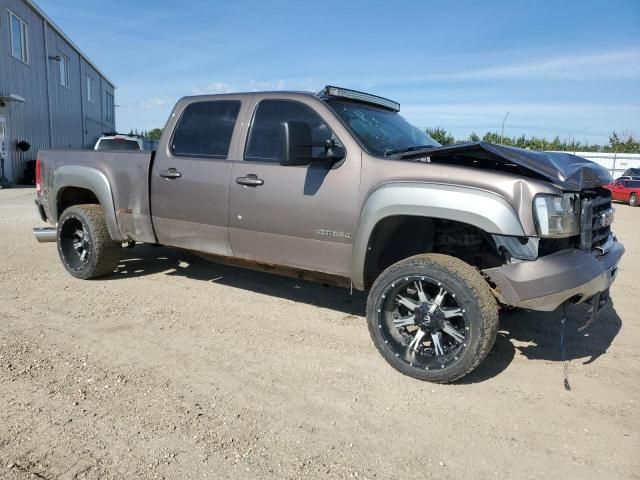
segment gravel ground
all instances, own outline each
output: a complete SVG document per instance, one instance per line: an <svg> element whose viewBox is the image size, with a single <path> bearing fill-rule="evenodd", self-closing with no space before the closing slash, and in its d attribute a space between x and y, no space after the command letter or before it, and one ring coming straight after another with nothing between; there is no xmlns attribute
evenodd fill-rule
<svg viewBox="0 0 640 480"><path fill-rule="evenodd" d="M54 244L37 244L29 229L40 224L33 209L33 189L0 190L0 476L4 478L378 478L538 478L589 479L640 478L640 386L640 327L637 322L640 251L639 210L618 204L615 230L628 249L612 292L613 301L586 335L578 334L573 319L584 315L582 307L571 308L567 332L570 391L564 390L559 314L503 312L497 345L478 370L455 385L432 385L401 376L384 362L371 343L363 316L365 296L340 289L210 263L175 249L142 246L124 251L118 272L98 281L78 281L63 271Z"/></svg>

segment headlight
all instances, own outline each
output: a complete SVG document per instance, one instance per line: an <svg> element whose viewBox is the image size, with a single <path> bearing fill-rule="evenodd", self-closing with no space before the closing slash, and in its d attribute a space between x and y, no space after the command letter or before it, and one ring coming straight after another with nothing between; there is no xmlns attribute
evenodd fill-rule
<svg viewBox="0 0 640 480"><path fill-rule="evenodd" d="M574 193L568 193L561 196L544 194L536 196L534 202L534 210L537 222L538 232L541 237L560 238L568 237L580 234L580 199L578 194Z"/></svg>

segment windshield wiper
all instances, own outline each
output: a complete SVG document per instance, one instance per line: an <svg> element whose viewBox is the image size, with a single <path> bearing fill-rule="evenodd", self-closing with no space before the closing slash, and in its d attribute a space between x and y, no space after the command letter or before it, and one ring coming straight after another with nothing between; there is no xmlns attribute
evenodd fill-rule
<svg viewBox="0 0 640 480"><path fill-rule="evenodd" d="M385 150L384 155L386 157L397 154L402 153L406 153L419 150L435 148L437 147L434 145L419 145L417 146L411 146L399 149Z"/></svg>

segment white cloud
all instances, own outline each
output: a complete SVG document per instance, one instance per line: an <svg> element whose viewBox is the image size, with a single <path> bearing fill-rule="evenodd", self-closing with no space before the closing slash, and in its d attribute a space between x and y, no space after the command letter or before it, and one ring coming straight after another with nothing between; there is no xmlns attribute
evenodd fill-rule
<svg viewBox="0 0 640 480"><path fill-rule="evenodd" d="M166 95L156 95L158 96L147 97L131 102L126 101L121 104L121 108L125 110L133 110L138 112L165 109L165 108L173 105L173 101Z"/></svg>
<svg viewBox="0 0 640 480"><path fill-rule="evenodd" d="M250 81L232 85L224 82L214 82L201 86L197 86L192 89L192 93L195 95L212 94L219 94L237 92L273 91L281 91L285 89L286 84L285 80L268 80L264 81L254 80L250 80Z"/></svg>
<svg viewBox="0 0 640 480"><path fill-rule="evenodd" d="M457 117L481 116L485 117L492 116L503 117L506 111L513 115L541 116L546 117L557 115L582 115L628 113L636 113L640 115L640 105L624 104L572 103L561 103L557 102L547 103L543 102L537 103L495 103L451 103L429 104L411 104L403 105L401 113L407 115L428 114Z"/></svg>
<svg viewBox="0 0 640 480"><path fill-rule="evenodd" d="M640 50L630 50L628 51L616 51L585 55L567 55L546 59L516 63L441 75L433 75L432 79L457 80L483 80L521 78L539 78L586 79L596 77L600 78L604 76L616 78L636 78L640 73Z"/></svg>
<svg viewBox="0 0 640 480"><path fill-rule="evenodd" d="M237 88L229 84L221 82L213 82L204 86L198 86L193 88L191 92L195 95L210 94L219 94L228 93L232 92L237 91Z"/></svg>
<svg viewBox="0 0 640 480"><path fill-rule="evenodd" d="M461 82L465 81L533 79L554 79L578 81L600 79L640 79L640 49L628 49L586 54L570 54L558 55L500 64L491 65L487 67L445 72L438 72L437 67L433 67L434 73L422 75L398 75L375 79L377 84L395 84L418 83L440 81ZM523 58L530 53L521 53Z"/></svg>

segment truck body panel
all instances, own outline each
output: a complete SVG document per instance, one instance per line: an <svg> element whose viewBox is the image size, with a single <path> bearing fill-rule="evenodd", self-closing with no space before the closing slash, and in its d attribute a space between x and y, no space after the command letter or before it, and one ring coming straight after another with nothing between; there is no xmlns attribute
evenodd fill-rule
<svg viewBox="0 0 640 480"><path fill-rule="evenodd" d="M232 166L229 202L229 230L234 255L242 258L350 277L350 270L353 238L359 215L358 197L360 184L361 149L327 107L315 97L303 94L275 93L255 93L243 121L241 139L238 145L237 159ZM249 130L258 106L264 101L277 102L296 102L317 113L345 148L346 157L337 168L327 169L326 165L296 166L283 166L276 162L256 161L246 157ZM236 179L254 175L265 183L255 188L236 183Z"/></svg>
<svg viewBox="0 0 640 480"><path fill-rule="evenodd" d="M55 224L61 213L58 207L65 190L69 188L80 188L89 190L99 199L105 210L111 235L116 240L134 240L151 243L156 242L150 215L149 202L149 168L152 156L151 152L129 152L73 150L45 150L39 152L38 158L42 165L42 177L43 192L39 196L48 218Z"/></svg>
<svg viewBox="0 0 640 480"><path fill-rule="evenodd" d="M400 159L370 155L347 124L319 96L301 92L264 92L244 94L205 95L180 99L171 114L156 152L105 152L42 150L38 156L43 166L43 191L37 197L49 221L55 223L61 213L58 207L66 187L85 188L93 192L105 209L111 235L114 240L165 244L206 253L330 274L350 279L357 289L366 289L364 271L371 235L378 223L391 216L413 216L461 222L487 233L527 239L538 236L532 205L537 195L561 195L565 188L604 183L606 175L582 159L514 149L481 143L416 151ZM247 150L257 110L266 102L297 103L317 115L346 152L343 159L328 168L325 162L296 167L249 157ZM229 130L229 146L224 155L210 156L176 152L176 131L188 108L218 102L238 104ZM569 165L554 173L551 167L555 161ZM246 185L246 178L260 185Z"/></svg>

